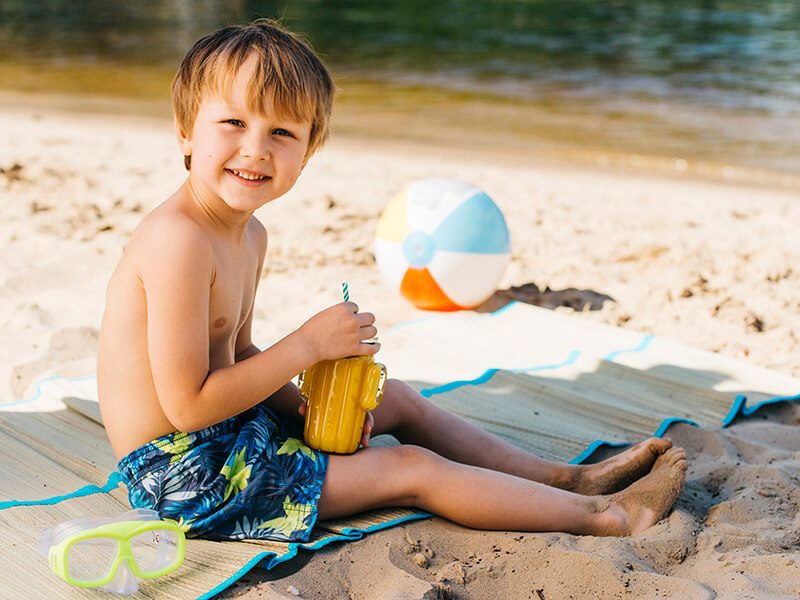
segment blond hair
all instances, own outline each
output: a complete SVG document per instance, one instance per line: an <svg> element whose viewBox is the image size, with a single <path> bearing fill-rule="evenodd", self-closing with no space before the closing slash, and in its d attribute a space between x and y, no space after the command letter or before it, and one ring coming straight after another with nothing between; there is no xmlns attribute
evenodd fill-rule
<svg viewBox="0 0 800 600"><path fill-rule="evenodd" d="M172 106L177 125L186 134L191 132L201 99L211 93L220 93L227 98L239 68L252 53L256 53L257 65L245 92L248 109L262 115L265 96L271 93L274 109L279 116L298 121L310 121L311 128L306 161L325 143L329 133L329 123L335 86L328 71L307 42L275 21L268 19L260 19L250 24L224 27L198 40L182 60L172 84ZM187 171L191 164L191 156L185 156L184 161Z"/></svg>

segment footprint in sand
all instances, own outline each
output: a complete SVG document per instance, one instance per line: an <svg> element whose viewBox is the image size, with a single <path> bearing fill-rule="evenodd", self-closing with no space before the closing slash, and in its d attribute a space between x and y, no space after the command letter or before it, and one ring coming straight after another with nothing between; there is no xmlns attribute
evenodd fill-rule
<svg viewBox="0 0 800 600"><path fill-rule="evenodd" d="M405 544L402 549L403 553L410 556L412 561L418 566L425 569L429 567L431 561L435 556L435 551L425 543L420 540L414 540L409 537L408 533L405 533L404 538Z"/></svg>

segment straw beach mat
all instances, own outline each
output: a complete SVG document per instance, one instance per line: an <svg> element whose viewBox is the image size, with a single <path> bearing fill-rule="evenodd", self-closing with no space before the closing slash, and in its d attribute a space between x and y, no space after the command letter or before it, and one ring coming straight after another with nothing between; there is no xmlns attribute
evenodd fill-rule
<svg viewBox="0 0 800 600"><path fill-rule="evenodd" d="M32 399L0 405L0 546L4 549L0 569L0 599L119 597L103 591L71 588L50 572L46 560L37 549L43 529L79 516L113 516L130 510L125 487L120 482L115 460L101 423L93 376L77 378L55 376L39 381ZM333 542L358 540L366 533L411 520L430 517L429 513L404 509L385 509L339 521L319 522L309 542L303 544L260 541L215 542L195 539L187 540L185 561L178 570L162 578L140 582L139 591L130 598L178 599L210 598L229 586L257 564L268 568L294 557L300 548L315 550Z"/></svg>
<svg viewBox="0 0 800 600"><path fill-rule="evenodd" d="M392 376L406 380L430 400L517 445L547 458L582 462L601 445L623 445L653 434L662 435L673 421L705 426L727 426L738 416L748 416L766 404L800 399L800 380L728 358L636 332L587 322L581 315L564 315L520 304L512 304L492 314L439 314L404 323L381 335L380 361L386 364ZM53 575L36 549L43 528L83 515L111 516L129 510L125 488L119 482L115 462L97 411L93 363L73 363L60 369L57 375L39 379L20 400L5 391L0 406L0 542L5 553L0 565L0 594L3 598L102 597L103 592L72 589ZM135 598L206 598L214 596L258 564L267 568L294 557L300 548L315 550L332 542L360 539L365 533L429 515L420 511L382 510L339 521L319 523L309 544L188 540L185 564L165 578L142 582Z"/></svg>

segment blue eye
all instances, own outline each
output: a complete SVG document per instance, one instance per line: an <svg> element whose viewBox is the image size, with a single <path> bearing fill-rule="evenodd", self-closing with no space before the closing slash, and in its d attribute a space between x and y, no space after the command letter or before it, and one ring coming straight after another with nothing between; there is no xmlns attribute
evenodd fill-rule
<svg viewBox="0 0 800 600"><path fill-rule="evenodd" d="M280 128L273 130L273 133L277 135L282 136L294 137L292 133L287 130Z"/></svg>
<svg viewBox="0 0 800 600"><path fill-rule="evenodd" d="M225 121L225 122L233 125L237 127L244 127L244 123L240 120L236 119L229 119Z"/></svg>

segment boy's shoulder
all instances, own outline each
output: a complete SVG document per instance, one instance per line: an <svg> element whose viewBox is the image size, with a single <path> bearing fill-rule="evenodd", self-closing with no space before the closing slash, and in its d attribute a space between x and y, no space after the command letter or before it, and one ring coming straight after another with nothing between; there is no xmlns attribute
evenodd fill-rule
<svg viewBox="0 0 800 600"><path fill-rule="evenodd" d="M191 265L204 271L207 264L213 269L215 261L215 246L214 237L206 226L202 224L175 202L170 199L158 206L145 217L132 234L125 252L137 265L140 276L144 271L166 267L170 263L187 266ZM247 226L247 231L250 251L260 256L259 264L266 251L267 241L267 231L263 224L255 217L251 217Z"/></svg>
<svg viewBox="0 0 800 600"><path fill-rule="evenodd" d="M167 201L150 212L135 229L131 236L126 253L132 252L143 257L150 257L154 259L168 260L171 255L195 252L198 259L206 255L210 256L212 251L212 241L208 230L184 212L176 208Z"/></svg>

